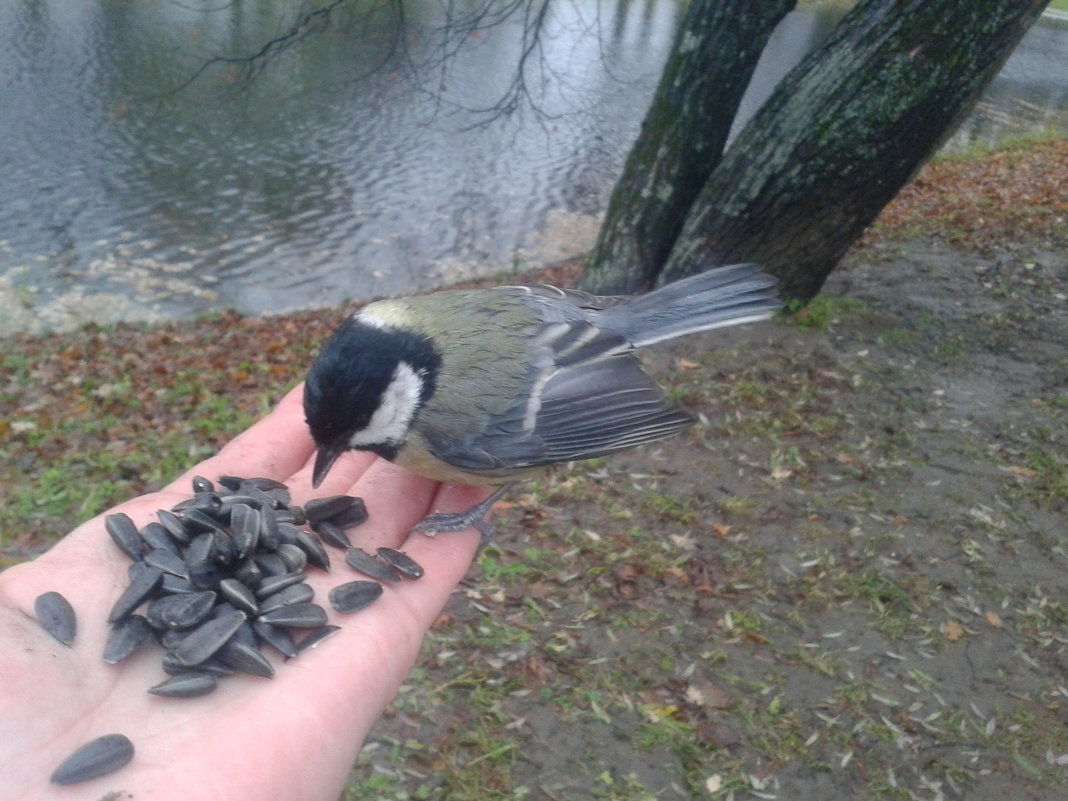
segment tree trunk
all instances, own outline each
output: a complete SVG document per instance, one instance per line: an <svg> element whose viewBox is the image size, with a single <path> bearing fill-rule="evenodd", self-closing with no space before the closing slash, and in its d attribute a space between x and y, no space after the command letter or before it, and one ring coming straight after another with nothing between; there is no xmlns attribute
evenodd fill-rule
<svg viewBox="0 0 1068 801"><path fill-rule="evenodd" d="M658 281L663 284L706 269L709 263L760 262L780 278L782 297L808 299L815 295L845 251L956 127L1048 2L1040 0L864 0L845 17L824 46L807 57L784 80L736 140L698 195Z"/></svg>
<svg viewBox="0 0 1068 801"><path fill-rule="evenodd" d="M753 4L750 0L692 0L680 25L675 41L639 137L631 150L622 177L615 186L601 231L588 265L583 284L603 293L632 293L652 285L676 241L689 208L720 159L737 107L773 27L795 6L797 0L770 0Z"/></svg>

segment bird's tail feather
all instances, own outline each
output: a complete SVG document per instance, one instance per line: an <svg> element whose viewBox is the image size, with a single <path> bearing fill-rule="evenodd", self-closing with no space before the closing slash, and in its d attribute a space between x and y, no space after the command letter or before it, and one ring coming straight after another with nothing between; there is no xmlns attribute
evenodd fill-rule
<svg viewBox="0 0 1068 801"><path fill-rule="evenodd" d="M691 333L767 319L782 305L775 297L775 279L755 264L737 264L718 268L672 283L621 305L604 309L600 314L606 326L621 333L636 347L642 347Z"/></svg>

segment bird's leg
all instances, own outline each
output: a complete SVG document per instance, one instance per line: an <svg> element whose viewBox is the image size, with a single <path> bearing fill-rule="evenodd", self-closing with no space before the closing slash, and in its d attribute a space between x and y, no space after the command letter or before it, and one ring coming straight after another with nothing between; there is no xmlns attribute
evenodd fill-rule
<svg viewBox="0 0 1068 801"><path fill-rule="evenodd" d="M480 549L491 543L494 533L492 527L483 519L496 502L511 488L512 484L506 484L497 489L485 500L461 512L455 513L437 513L428 515L410 530L432 536L444 532L458 531L473 527L481 533Z"/></svg>

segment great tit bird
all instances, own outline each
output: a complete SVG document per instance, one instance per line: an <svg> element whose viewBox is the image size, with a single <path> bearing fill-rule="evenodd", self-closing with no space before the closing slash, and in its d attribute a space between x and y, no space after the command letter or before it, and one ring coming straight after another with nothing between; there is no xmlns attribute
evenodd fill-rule
<svg viewBox="0 0 1068 801"><path fill-rule="evenodd" d="M717 268L636 297L606 297L544 285L508 286L475 290L453 290L371 303L344 321L329 338L308 373L303 400L306 419L317 448L312 484L317 488L339 456L349 449L370 451L420 475L445 482L503 486L485 502L459 515L432 515L415 528L430 533L476 526L487 540L491 531L481 518L510 483L554 463L593 458L672 436L695 422L691 415L669 404L658 384L643 372L634 350L695 332L767 319L781 305L774 297L774 280L751 263Z"/></svg>

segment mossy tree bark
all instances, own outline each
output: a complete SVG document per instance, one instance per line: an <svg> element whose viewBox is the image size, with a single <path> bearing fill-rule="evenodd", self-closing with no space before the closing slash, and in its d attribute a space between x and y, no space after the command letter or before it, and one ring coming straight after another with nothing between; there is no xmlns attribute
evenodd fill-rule
<svg viewBox="0 0 1068 801"><path fill-rule="evenodd" d="M756 260L779 277L784 298L808 299L816 294L845 251L956 127L1046 5L1045 0L988 0L980 5L968 0L863 0L838 24L829 41L808 56L787 76L726 152L684 212L685 219L668 253L659 264L637 262L606 264L597 254L626 253L620 244L600 243L582 286L598 293L629 291L636 282L619 280L622 270L639 274L639 286L653 273L660 284L702 271L711 265ZM653 184L645 188L646 195L662 198L677 191L674 183ZM606 230L621 210L610 207ZM634 195L626 202L643 203L646 199ZM615 226L605 236L621 234Z"/></svg>
<svg viewBox="0 0 1068 801"><path fill-rule="evenodd" d="M739 104L765 44L778 22L796 5L796 0L771 0L754 4L749 0L692 0L679 26L672 49L638 137L629 154L623 173L616 185L588 267L590 276L596 275L599 285L612 285L612 292L631 293L651 287L676 241L688 211L720 159Z"/></svg>

